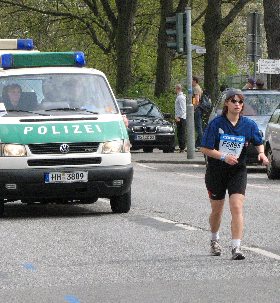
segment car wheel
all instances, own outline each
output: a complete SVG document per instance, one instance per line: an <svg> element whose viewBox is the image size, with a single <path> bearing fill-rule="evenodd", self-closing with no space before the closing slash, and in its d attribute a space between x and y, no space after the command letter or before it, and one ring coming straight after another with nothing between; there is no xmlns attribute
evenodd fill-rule
<svg viewBox="0 0 280 303"><path fill-rule="evenodd" d="M110 199L110 203L112 212L115 213L125 213L129 212L131 205L131 189L126 193L124 194L119 196L115 196Z"/></svg>
<svg viewBox="0 0 280 303"><path fill-rule="evenodd" d="M164 148L163 151L163 153L174 153L175 149L175 147L167 147L169 148Z"/></svg>
<svg viewBox="0 0 280 303"><path fill-rule="evenodd" d="M151 147L147 147L143 148L143 151L146 153L152 153L153 152L153 148Z"/></svg>
<svg viewBox="0 0 280 303"><path fill-rule="evenodd" d="M280 177L280 169L276 167L274 157L273 159L273 154L271 149L270 147L267 151L267 155L269 162L269 164L267 166L267 175L269 179L279 179Z"/></svg>

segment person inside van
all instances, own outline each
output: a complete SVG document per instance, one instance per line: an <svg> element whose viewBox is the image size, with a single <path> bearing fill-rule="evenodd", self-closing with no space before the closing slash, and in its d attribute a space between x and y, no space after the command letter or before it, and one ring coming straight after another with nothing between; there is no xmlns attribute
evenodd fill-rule
<svg viewBox="0 0 280 303"><path fill-rule="evenodd" d="M10 84L3 88L2 97L3 97L3 101L7 110L18 110L22 108L20 100L21 102L22 89L20 85L16 84Z"/></svg>

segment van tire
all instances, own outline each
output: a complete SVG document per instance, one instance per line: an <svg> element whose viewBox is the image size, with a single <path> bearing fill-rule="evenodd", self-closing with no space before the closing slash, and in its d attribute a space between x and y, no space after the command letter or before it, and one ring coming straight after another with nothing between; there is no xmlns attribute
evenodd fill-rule
<svg viewBox="0 0 280 303"><path fill-rule="evenodd" d="M131 205L131 189L126 193L124 194L119 196L115 196L110 199L110 203L112 212L115 213L125 213L129 212Z"/></svg>
<svg viewBox="0 0 280 303"><path fill-rule="evenodd" d="M0 217L3 217L4 215L4 201L1 201L0 199Z"/></svg>
<svg viewBox="0 0 280 303"><path fill-rule="evenodd" d="M268 166L267 164L267 170L266 168L267 175L269 179L279 179L280 177L280 170L275 166L275 162L274 160L272 151L270 147L269 147L267 151L267 155L269 162Z"/></svg>

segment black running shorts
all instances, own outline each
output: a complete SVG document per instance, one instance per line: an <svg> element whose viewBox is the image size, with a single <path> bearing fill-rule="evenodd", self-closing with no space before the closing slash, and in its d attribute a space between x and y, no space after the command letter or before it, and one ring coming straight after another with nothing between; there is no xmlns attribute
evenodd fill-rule
<svg viewBox="0 0 280 303"><path fill-rule="evenodd" d="M208 166L206 171L205 180L206 187L208 191L209 198L213 200L220 200L224 199L226 194L227 189L229 196L236 193L240 194L245 195L245 193L247 182L247 170L245 166L227 167L216 167L212 166L212 167Z"/></svg>

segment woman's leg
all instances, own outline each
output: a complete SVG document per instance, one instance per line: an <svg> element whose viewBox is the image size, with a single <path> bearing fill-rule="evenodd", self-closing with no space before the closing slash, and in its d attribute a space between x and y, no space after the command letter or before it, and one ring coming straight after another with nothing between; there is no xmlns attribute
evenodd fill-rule
<svg viewBox="0 0 280 303"><path fill-rule="evenodd" d="M232 194L229 199L230 209L232 217L231 225L232 239L240 239L241 241L243 234L243 208L244 200L245 196L241 194Z"/></svg>
<svg viewBox="0 0 280 303"><path fill-rule="evenodd" d="M222 200L214 200L210 199L211 207L211 213L209 219L210 226L212 234L213 233L217 233L219 230L221 222L223 211L224 203L224 199Z"/></svg>

